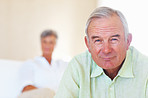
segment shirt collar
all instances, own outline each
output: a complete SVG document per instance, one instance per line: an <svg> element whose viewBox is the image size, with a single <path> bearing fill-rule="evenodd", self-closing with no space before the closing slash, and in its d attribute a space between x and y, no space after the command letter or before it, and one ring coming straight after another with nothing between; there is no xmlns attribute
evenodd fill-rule
<svg viewBox="0 0 148 98"><path fill-rule="evenodd" d="M118 75L121 77L132 78L134 78L133 69L133 56L132 58L133 54L132 53L133 47L130 47L128 51L127 52L126 58L120 70L119 71Z"/></svg>
<svg viewBox="0 0 148 98"><path fill-rule="evenodd" d="M54 59L51 60L51 64L49 64L45 57L41 56L37 56L37 58L36 56L34 60L42 65L44 65L50 67L52 67L48 65L52 65L56 62L55 61Z"/></svg>
<svg viewBox="0 0 148 98"><path fill-rule="evenodd" d="M134 77L133 72L132 64L133 66L132 59L132 55L131 50L132 52L132 48L131 46L127 52L126 58L120 70L119 71L117 76L129 78L133 78ZM92 67L91 78L95 77L100 76L104 73L103 69L96 64L92 58L91 57L92 61Z"/></svg>
<svg viewBox="0 0 148 98"><path fill-rule="evenodd" d="M91 57L92 61L92 69L91 76L92 78L95 77L99 76L103 74L103 69L96 64L92 58Z"/></svg>

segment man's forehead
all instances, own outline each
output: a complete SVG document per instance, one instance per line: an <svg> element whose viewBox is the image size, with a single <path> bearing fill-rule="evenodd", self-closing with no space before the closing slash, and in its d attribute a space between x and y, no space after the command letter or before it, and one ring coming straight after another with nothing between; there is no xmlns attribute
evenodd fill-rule
<svg viewBox="0 0 148 98"><path fill-rule="evenodd" d="M112 16L109 20L109 18L100 18L102 19L98 18L94 18L90 23L88 27L88 36L90 32L90 34L93 33L109 32L119 32L123 31L124 33L123 25L119 18L114 17L113 19Z"/></svg>
<svg viewBox="0 0 148 98"><path fill-rule="evenodd" d="M92 18L90 22L88 27L94 24L94 22L96 26L96 24L99 25L106 25L107 23L110 24L108 23L120 24L118 23L122 24L121 20L120 20L119 16L115 15L114 15L110 17L98 18Z"/></svg>

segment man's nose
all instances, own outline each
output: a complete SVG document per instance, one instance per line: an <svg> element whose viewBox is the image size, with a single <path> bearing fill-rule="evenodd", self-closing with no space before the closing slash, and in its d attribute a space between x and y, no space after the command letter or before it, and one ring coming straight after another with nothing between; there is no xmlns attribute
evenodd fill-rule
<svg viewBox="0 0 148 98"><path fill-rule="evenodd" d="M102 51L103 53L107 54L111 52L111 47L109 43L107 42L103 44Z"/></svg>

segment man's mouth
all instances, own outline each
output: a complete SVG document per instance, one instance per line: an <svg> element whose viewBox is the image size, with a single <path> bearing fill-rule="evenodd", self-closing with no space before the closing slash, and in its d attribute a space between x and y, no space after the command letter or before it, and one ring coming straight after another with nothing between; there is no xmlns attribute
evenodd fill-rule
<svg viewBox="0 0 148 98"><path fill-rule="evenodd" d="M114 56L110 57L102 57L103 60L108 61L114 58Z"/></svg>

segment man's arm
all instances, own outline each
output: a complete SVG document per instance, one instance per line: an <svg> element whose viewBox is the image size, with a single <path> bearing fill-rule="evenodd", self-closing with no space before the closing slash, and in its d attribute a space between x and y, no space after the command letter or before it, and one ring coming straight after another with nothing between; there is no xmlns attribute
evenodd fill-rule
<svg viewBox="0 0 148 98"><path fill-rule="evenodd" d="M78 72L76 66L76 61L74 60L72 60L69 64L67 68L64 73L64 74L60 83L60 85L55 97L53 98L77 98L79 95L79 77Z"/></svg>

